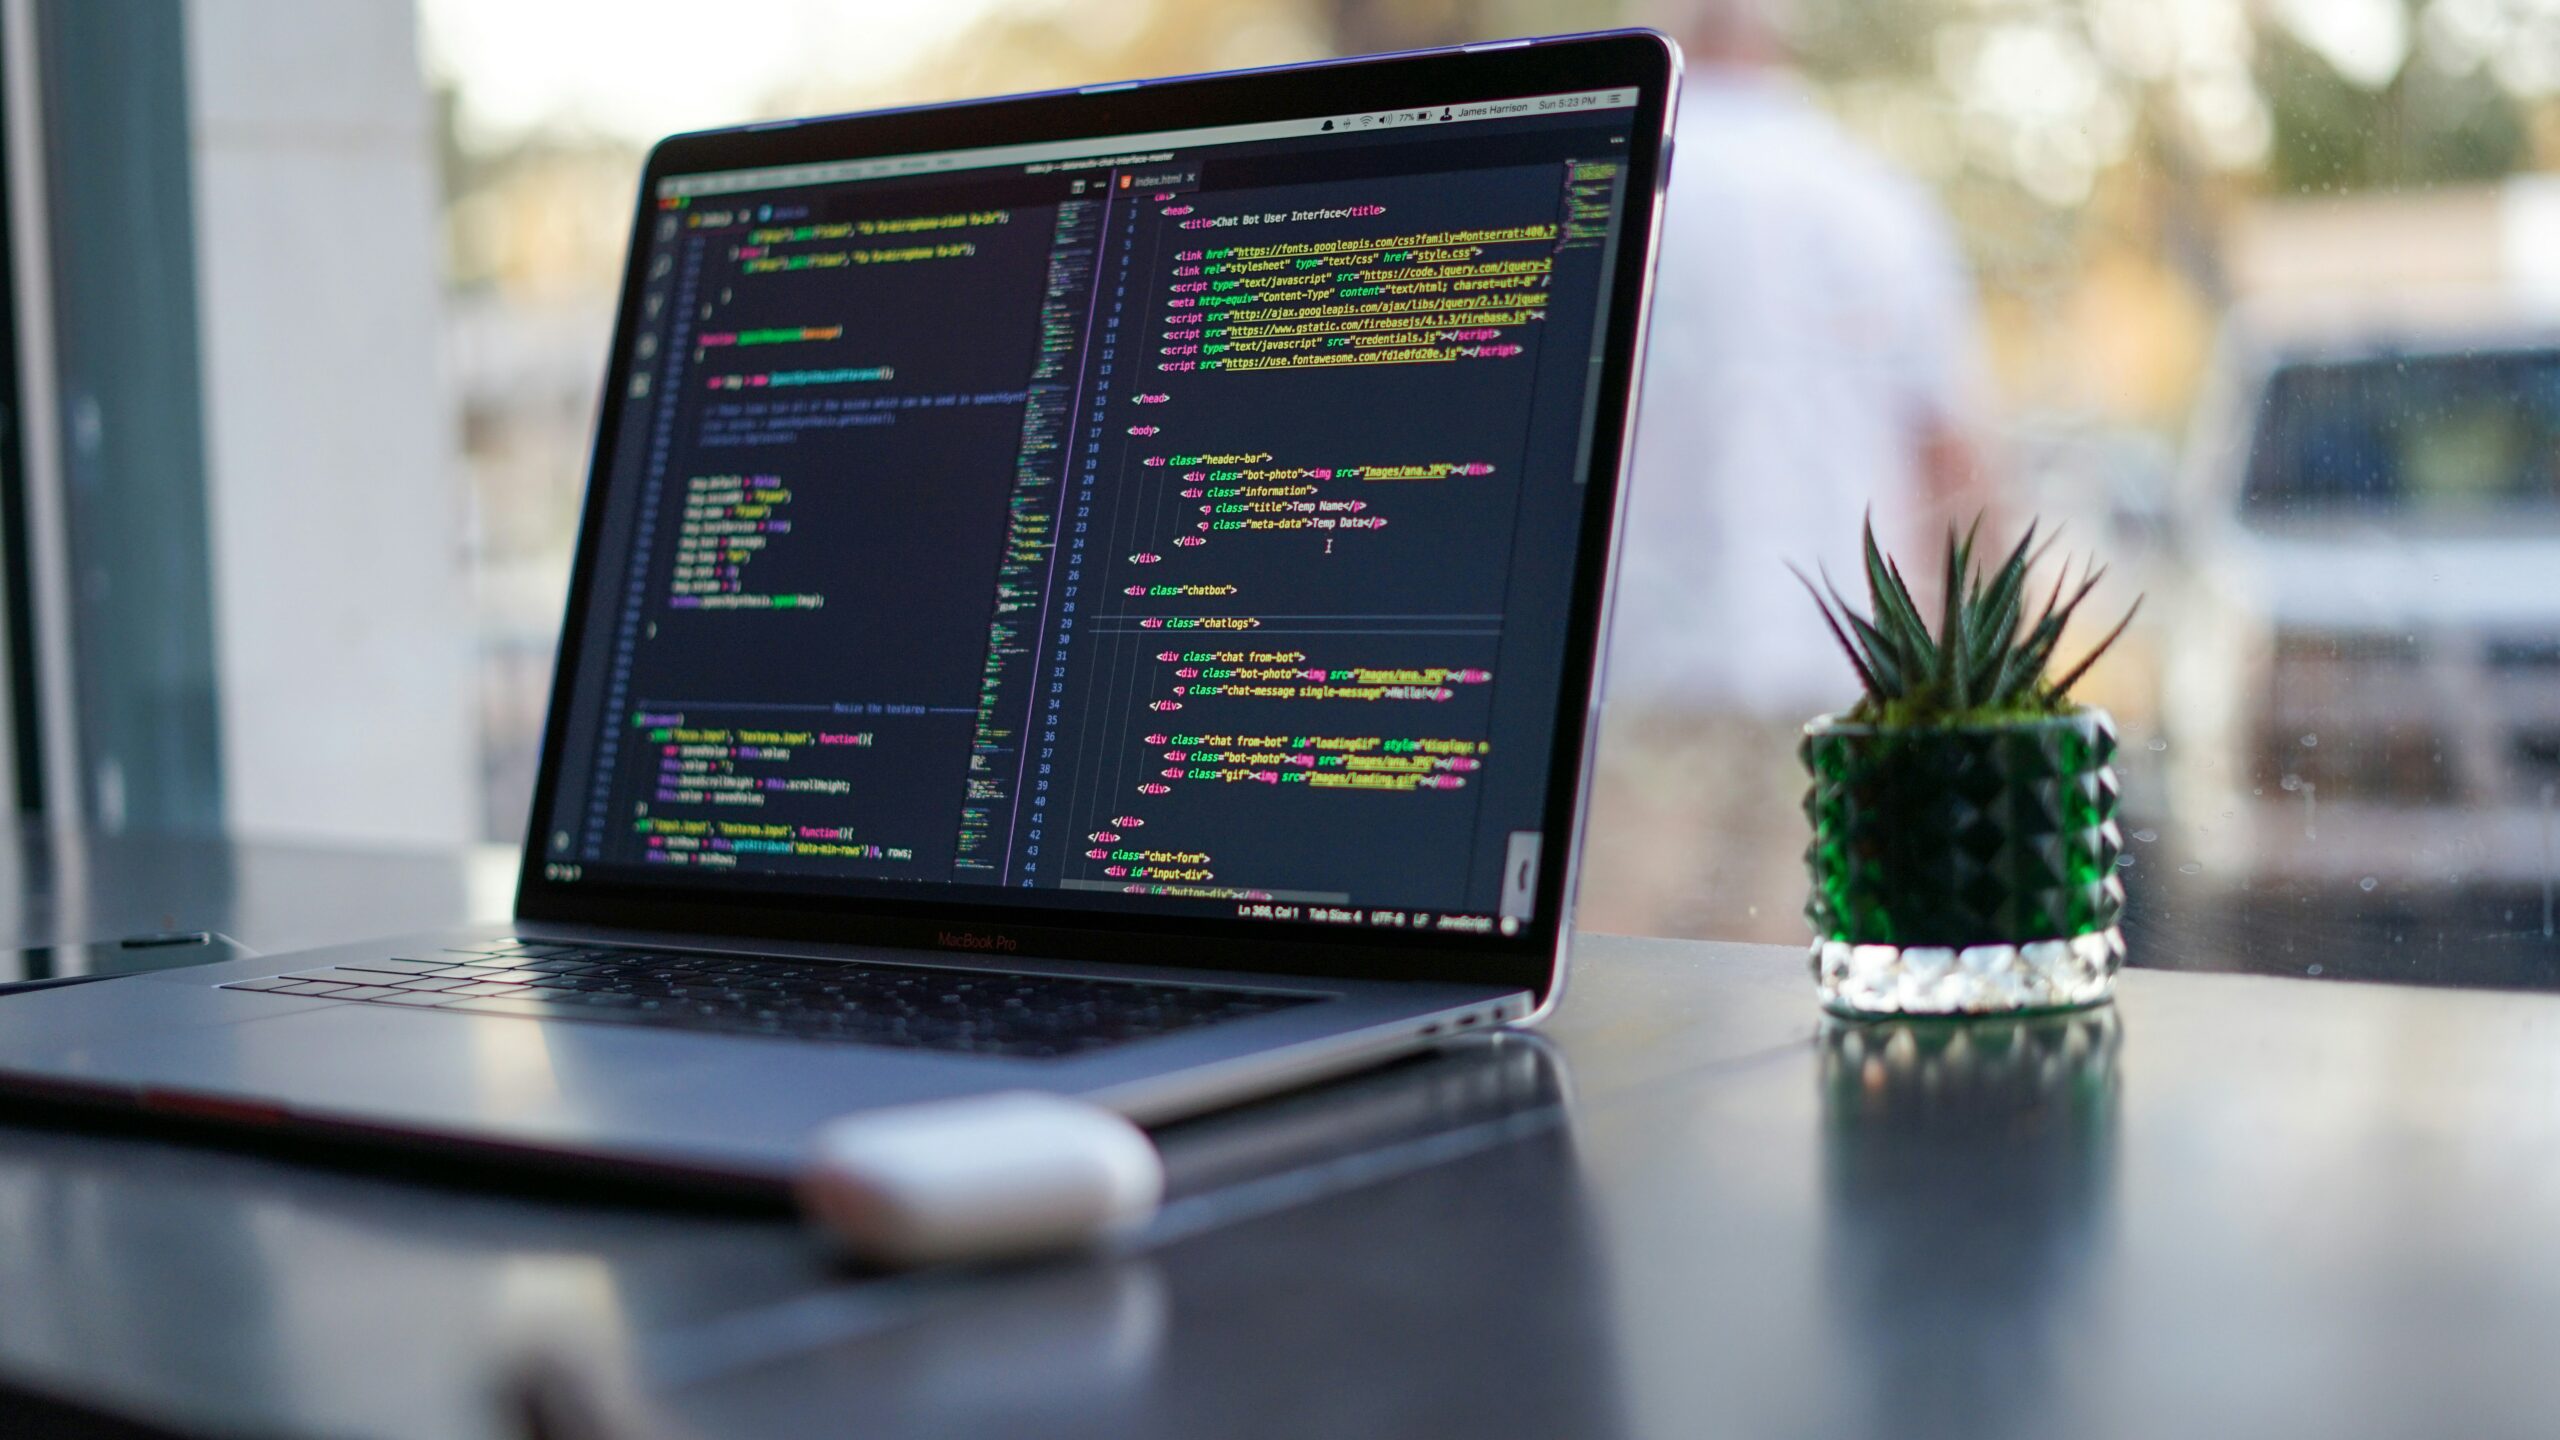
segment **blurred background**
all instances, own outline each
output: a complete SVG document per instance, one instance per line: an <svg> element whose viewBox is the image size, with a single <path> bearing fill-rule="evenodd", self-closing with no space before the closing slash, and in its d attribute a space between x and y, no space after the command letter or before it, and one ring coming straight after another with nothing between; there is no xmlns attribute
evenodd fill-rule
<svg viewBox="0 0 2560 1440"><path fill-rule="evenodd" d="M1634 505L1649 539L1631 556L1583 922L1592 928L1800 942L1793 725L1855 692L1783 562L1843 564L1865 508L1897 547L1980 508L2003 535L2037 516L2110 565L2075 647L2147 596L2130 634L2081 688L2124 728L2135 962L2472 985L2556 981L2554 795L2560 783L2560 0L1221 0L736 0L4 0L13 363L26 404L3 437L26 458L8 485L12 644L77 683L21 690L10 718L20 807L89 824L422 847L521 838L627 224L643 150L661 133L740 121L1631 23L1672 29L1692 52Z"/></svg>

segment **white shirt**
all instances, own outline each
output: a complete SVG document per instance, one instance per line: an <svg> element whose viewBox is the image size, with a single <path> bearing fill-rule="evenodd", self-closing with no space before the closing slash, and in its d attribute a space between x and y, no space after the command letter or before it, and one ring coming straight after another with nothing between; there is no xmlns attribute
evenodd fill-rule
<svg viewBox="0 0 2560 1440"><path fill-rule="evenodd" d="M1864 609L1857 539L1861 513L1872 503L1879 537L1891 549L1914 533L1919 496L1918 447L1927 430L1959 419L1976 365L1970 284L1945 217L1917 183L1858 145L1785 78L1707 66L1692 73L1682 102L1637 433L1607 681L1611 701L1801 718L1854 700L1857 679L1785 563L1815 574L1820 563ZM1936 574L1936 550L1903 561Z"/></svg>

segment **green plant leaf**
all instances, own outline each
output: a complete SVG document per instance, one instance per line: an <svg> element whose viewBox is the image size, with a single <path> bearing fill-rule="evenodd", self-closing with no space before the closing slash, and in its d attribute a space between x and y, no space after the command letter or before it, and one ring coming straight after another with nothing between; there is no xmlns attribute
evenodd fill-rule
<svg viewBox="0 0 2560 1440"><path fill-rule="evenodd" d="M1944 585L1933 627L1899 565L1877 542L1871 512L1861 525L1861 561L1871 613L1862 616L1825 572L1819 582L1791 566L1857 673L1866 695L1851 713L1889 725L1926 725L2056 713L2068 708L2067 692L2124 633L2134 611L2059 681L2048 682L2045 674L2074 616L2108 572L2092 563L2077 576L2067 561L2039 607L2029 596L2030 578L2059 540L2059 529L2032 522L1995 565L1980 564L1981 516L1961 530L1950 524L1943 553Z"/></svg>
<svg viewBox="0 0 2560 1440"><path fill-rule="evenodd" d="M1821 612L1822 616L1858 674L1868 695L1881 700L1884 690L1867 660L1834 615L1831 604L1800 569L1789 563L1788 568L1805 587ZM1843 606L1840 614L1854 620L1854 615Z"/></svg>
<svg viewBox="0 0 2560 1440"><path fill-rule="evenodd" d="M2143 597L2138 597L2112 630L2081 661L2050 687L2056 698L2065 695L2125 632L2140 609Z"/></svg>

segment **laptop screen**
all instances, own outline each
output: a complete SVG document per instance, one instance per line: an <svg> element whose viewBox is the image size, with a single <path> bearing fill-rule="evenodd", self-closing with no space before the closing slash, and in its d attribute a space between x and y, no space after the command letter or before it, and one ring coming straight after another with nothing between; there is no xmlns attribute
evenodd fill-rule
<svg viewBox="0 0 2560 1440"><path fill-rule="evenodd" d="M537 836L546 879L897 897L1505 936L1532 922L1559 721L1584 701L1564 694L1609 300L1637 93L1599 90L1063 142L658 177L647 200L636 302L610 382L621 399L601 447L582 635Z"/></svg>

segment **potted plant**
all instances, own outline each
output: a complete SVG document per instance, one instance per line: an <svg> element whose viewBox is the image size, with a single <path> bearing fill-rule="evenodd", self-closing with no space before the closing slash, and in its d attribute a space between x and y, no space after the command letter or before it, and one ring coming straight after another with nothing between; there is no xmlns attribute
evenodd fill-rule
<svg viewBox="0 0 2560 1440"><path fill-rule="evenodd" d="M1862 540L1871 613L1860 616L1830 583L1805 582L1865 688L1851 709L1807 723L1798 752L1808 773L1811 963L1825 1008L1845 1015L2006 1013L2093 1005L2109 998L2126 950L2117 924L2123 906L2114 725L2104 710L2074 704L2068 693L2131 623L2132 611L2081 661L2055 679L2046 674L2066 626L2104 572L2090 571L2074 586L2068 565L2039 606L2028 579L2044 552L2033 527L1987 576L1975 565L1975 532L1947 534L1944 595L1934 634L1896 563L1880 553L1870 520Z"/></svg>

